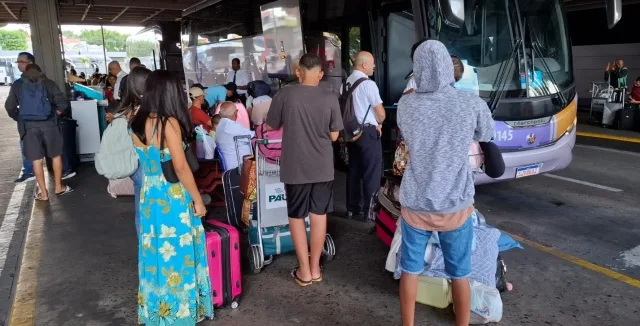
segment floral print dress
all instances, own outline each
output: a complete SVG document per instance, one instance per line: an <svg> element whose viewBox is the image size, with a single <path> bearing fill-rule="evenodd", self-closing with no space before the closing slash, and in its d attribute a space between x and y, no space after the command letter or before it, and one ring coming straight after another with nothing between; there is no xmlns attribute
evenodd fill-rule
<svg viewBox="0 0 640 326"><path fill-rule="evenodd" d="M180 183L171 184L165 180L161 166L161 154L159 148L152 144L146 148L135 147L145 175L140 198L139 273L138 312L139 323L149 326L191 326L204 319L213 317L213 306L206 251L204 229L199 218L194 216L192 200L190 195ZM166 148L163 153L165 161L170 159L170 152Z"/></svg>

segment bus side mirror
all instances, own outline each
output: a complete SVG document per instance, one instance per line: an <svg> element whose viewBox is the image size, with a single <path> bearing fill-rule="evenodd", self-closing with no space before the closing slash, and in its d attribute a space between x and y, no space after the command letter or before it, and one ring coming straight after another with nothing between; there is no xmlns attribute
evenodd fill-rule
<svg viewBox="0 0 640 326"><path fill-rule="evenodd" d="M608 28L611 29L619 22L622 16L622 0L606 0L606 9Z"/></svg>
<svg viewBox="0 0 640 326"><path fill-rule="evenodd" d="M464 23L465 17L465 7L464 0L439 0L442 16L444 20L444 23L452 27L461 28Z"/></svg>

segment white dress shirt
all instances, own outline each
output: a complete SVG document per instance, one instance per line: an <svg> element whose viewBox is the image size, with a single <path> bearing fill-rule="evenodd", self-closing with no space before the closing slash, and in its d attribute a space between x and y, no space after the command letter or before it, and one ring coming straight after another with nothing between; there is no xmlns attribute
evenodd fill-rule
<svg viewBox="0 0 640 326"><path fill-rule="evenodd" d="M222 117L216 130L215 141L222 154L226 170L234 169L239 166L239 164L234 137L237 136L241 136L245 135L253 137L256 133L248 129L238 122ZM240 158L252 154L250 142L250 139L243 140L239 140L239 146Z"/></svg>
<svg viewBox="0 0 640 326"><path fill-rule="evenodd" d="M250 80L248 75L246 71L241 70L235 71L231 70L227 75L226 82L228 83L233 81L235 75L236 79L235 83L238 87L243 86L247 86ZM246 94L248 92L245 90L238 89L237 92L240 95Z"/></svg>
<svg viewBox="0 0 640 326"><path fill-rule="evenodd" d="M415 90L417 87L414 76L412 75L409 80L403 92L404 93L405 93L412 89Z"/></svg>
<svg viewBox="0 0 640 326"><path fill-rule="evenodd" d="M357 121L369 124L376 126L379 125L375 117L374 107L383 103L380 96L378 87L372 79L361 83L354 92L352 96L353 98L354 109ZM356 70L347 78L346 83L353 85L359 78L369 78L363 72ZM366 114L366 120L363 122L365 116ZM341 94L343 88L341 86ZM369 111L367 115L367 110Z"/></svg>
<svg viewBox="0 0 640 326"><path fill-rule="evenodd" d="M116 100L120 100L120 96L119 92L120 84L123 78L128 75L127 73L122 70L117 74L116 78L117 77L116 83L114 87L114 99Z"/></svg>

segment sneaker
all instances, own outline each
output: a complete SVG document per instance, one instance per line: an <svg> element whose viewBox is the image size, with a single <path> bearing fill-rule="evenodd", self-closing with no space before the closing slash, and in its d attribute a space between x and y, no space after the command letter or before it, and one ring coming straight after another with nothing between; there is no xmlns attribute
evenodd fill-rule
<svg viewBox="0 0 640 326"><path fill-rule="evenodd" d="M76 174L76 172L72 171L68 172L64 172L61 179L64 180L74 177Z"/></svg>
<svg viewBox="0 0 640 326"><path fill-rule="evenodd" d="M35 176L34 174L30 174L24 173L17 179L13 181L16 183L21 183L30 181L35 180Z"/></svg>

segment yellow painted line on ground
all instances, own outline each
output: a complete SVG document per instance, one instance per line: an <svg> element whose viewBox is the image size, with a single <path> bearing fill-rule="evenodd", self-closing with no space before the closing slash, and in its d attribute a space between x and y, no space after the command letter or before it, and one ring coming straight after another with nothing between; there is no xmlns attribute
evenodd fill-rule
<svg viewBox="0 0 640 326"><path fill-rule="evenodd" d="M588 132L582 132L578 131L576 134L578 136L603 139L621 141L623 142L640 143L640 138L629 137L625 137L612 135L603 134Z"/></svg>
<svg viewBox="0 0 640 326"><path fill-rule="evenodd" d="M548 247L509 233L510 236L522 243L556 257L570 262L582 267L604 275L635 287L640 288L640 280L635 279L606 268L594 264L581 259L552 249Z"/></svg>
<svg viewBox="0 0 640 326"><path fill-rule="evenodd" d="M27 230L23 252L18 274L18 280L15 291L12 308L10 313L9 326L34 326L36 322L35 314L36 308L37 275L40 259L42 239L44 228L45 213L47 202L38 202L34 200Z"/></svg>

